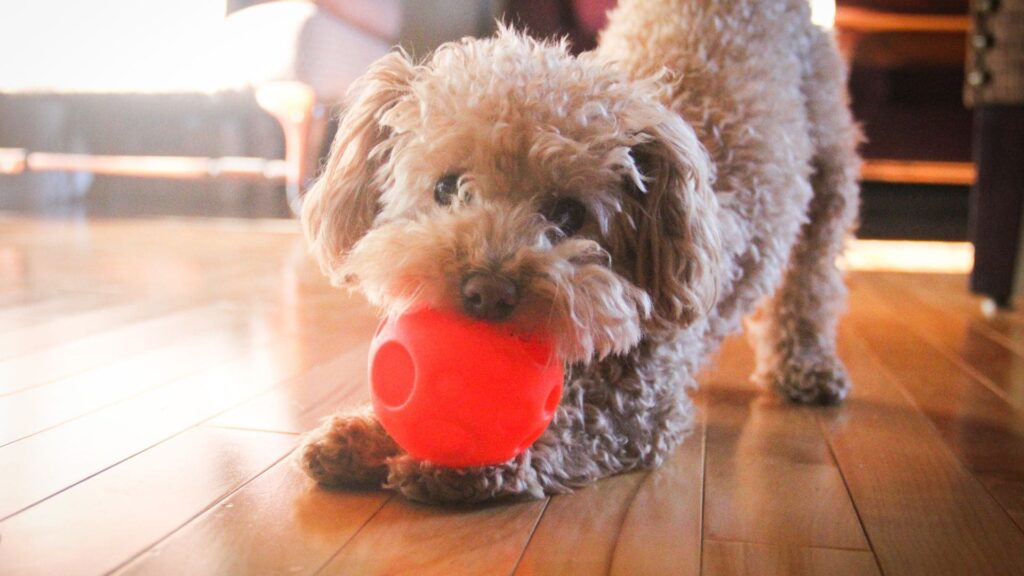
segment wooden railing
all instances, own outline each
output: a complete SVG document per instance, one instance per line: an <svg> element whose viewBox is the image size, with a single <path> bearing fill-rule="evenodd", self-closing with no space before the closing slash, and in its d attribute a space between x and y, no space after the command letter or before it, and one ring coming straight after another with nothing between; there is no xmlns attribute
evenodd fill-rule
<svg viewBox="0 0 1024 576"><path fill-rule="evenodd" d="M838 6L836 12L835 26L839 29L865 33L896 32L948 32L952 33L969 31L970 21L966 15L952 14L917 14L885 12L858 7Z"/></svg>
<svg viewBox="0 0 1024 576"><path fill-rule="evenodd" d="M212 177L251 178L284 180L288 171L285 160L248 157L227 157L215 158L172 156L126 156L74 154L43 152L30 152L23 149L0 149L0 174L19 174L23 172L46 172L51 171L84 172L107 175L168 178L173 179L199 179Z"/></svg>
<svg viewBox="0 0 1024 576"><path fill-rule="evenodd" d="M67 171L122 176L155 177L175 179L198 179L216 177L285 180L289 166L284 160L244 157L209 158L164 156L114 156L70 154L43 152L30 152L20 149L0 149L0 174L19 174L24 172ZM863 166L861 177L867 181L933 184L971 185L975 178L975 169L972 163L886 160L866 160Z"/></svg>
<svg viewBox="0 0 1024 576"><path fill-rule="evenodd" d="M861 173L861 179L866 181L915 184L972 185L976 177L976 171L974 165L969 162L905 161L898 160L866 160L863 165Z"/></svg>

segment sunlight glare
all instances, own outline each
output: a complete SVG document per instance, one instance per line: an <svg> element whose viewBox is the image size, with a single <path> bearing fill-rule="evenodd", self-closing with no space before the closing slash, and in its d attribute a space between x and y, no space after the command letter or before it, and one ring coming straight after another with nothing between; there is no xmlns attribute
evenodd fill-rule
<svg viewBox="0 0 1024 576"><path fill-rule="evenodd" d="M810 0L811 4L812 20L815 24L824 28L833 28L836 16L836 5L835 0Z"/></svg>
<svg viewBox="0 0 1024 576"><path fill-rule="evenodd" d="M225 17L227 0L110 0L94 1L72 0L0 0L0 53L19 56L0 59L0 90L18 92L135 92L172 91L201 87L210 80L209 56L211 44Z"/></svg>
<svg viewBox="0 0 1024 576"><path fill-rule="evenodd" d="M964 274L971 272L973 264L973 246L966 242L913 241L854 240L848 244L846 251L840 262L840 267L848 270L865 271L887 271L921 273Z"/></svg>

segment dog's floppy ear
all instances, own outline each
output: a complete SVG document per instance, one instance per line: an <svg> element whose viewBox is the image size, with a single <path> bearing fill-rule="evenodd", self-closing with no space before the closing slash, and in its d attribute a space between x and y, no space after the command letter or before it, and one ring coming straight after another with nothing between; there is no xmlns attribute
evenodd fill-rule
<svg viewBox="0 0 1024 576"><path fill-rule="evenodd" d="M677 117L673 116L640 132L641 142L630 149L636 170L628 180L623 200L623 214L619 221L626 228L617 235L626 257L620 264L632 268L623 271L652 297L653 310L647 331L670 330L689 323L710 309L717 297L720 260L720 244L717 201L711 186L712 168L707 154L690 126Z"/></svg>
<svg viewBox="0 0 1024 576"><path fill-rule="evenodd" d="M375 62L364 76L354 83L348 94L349 103L343 114L324 171L303 199L302 224L308 244L324 271L337 283L345 281L339 270L349 250L370 228L379 209L382 178L378 171L390 152L380 145L386 141L390 131L380 123L382 118L408 90L414 71L412 64L403 52L395 51Z"/></svg>

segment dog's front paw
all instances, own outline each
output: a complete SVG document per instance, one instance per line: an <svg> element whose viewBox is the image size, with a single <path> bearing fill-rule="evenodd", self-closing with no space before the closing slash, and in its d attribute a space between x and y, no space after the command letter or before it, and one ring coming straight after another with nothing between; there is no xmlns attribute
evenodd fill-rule
<svg viewBox="0 0 1024 576"><path fill-rule="evenodd" d="M838 359L823 359L817 358L801 361L789 360L783 367L769 374L769 385L789 400L803 404L830 405L839 403L848 395L850 388L849 380L845 369Z"/></svg>
<svg viewBox="0 0 1024 576"><path fill-rule="evenodd" d="M310 433L298 452L301 466L308 475L319 483L329 486L380 487L388 475L387 459L399 452L399 448L369 411L357 414L333 416L318 429Z"/></svg>
<svg viewBox="0 0 1024 576"><path fill-rule="evenodd" d="M438 466L429 462L417 460L407 455L391 458L388 463L389 470L386 487L398 491L407 498L413 501L453 504L475 503L518 496L544 497L545 489L536 472L530 465L530 452L528 451L505 463L497 465L457 469Z"/></svg>

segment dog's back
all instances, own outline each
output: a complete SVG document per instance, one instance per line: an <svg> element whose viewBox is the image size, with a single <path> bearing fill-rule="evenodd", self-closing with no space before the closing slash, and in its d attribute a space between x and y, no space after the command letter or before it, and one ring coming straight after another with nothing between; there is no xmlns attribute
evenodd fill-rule
<svg viewBox="0 0 1024 576"><path fill-rule="evenodd" d="M664 101L692 125L716 168L715 190L721 209L720 215L725 259L732 261L724 277L722 296L709 327L717 337L734 330L758 300L776 290L790 261L808 219L829 217L837 222L828 226L830 236L847 232L856 213L856 131L845 104L845 69L829 33L812 24L808 0L622 0L610 19L596 52L599 58L622 68L635 79L665 73ZM812 214L812 196L828 199L827 216ZM814 174L824 175L828 185L811 187ZM829 177L821 164L839 176Z"/></svg>

